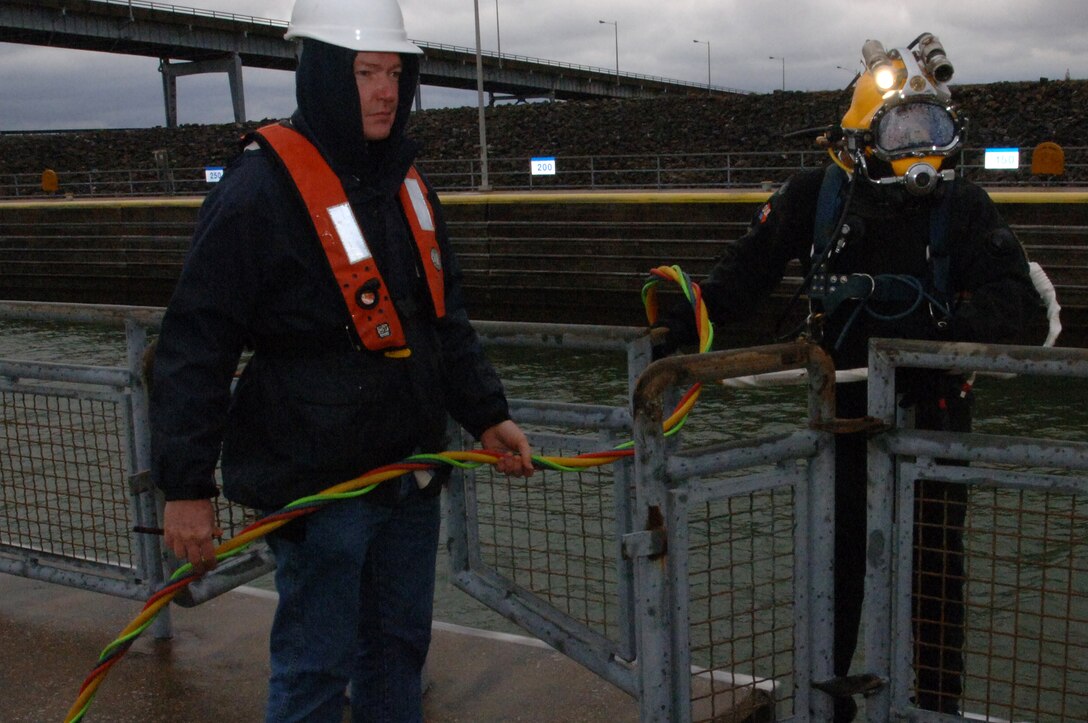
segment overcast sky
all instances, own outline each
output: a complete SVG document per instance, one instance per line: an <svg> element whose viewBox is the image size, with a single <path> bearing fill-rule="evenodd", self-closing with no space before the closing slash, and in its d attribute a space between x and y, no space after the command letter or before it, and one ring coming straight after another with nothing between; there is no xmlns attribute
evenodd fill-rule
<svg viewBox="0 0 1088 723"><path fill-rule="evenodd" d="M707 79L707 54L709 42L711 82L716 85L763 93L783 87L789 90L818 90L845 87L860 62L860 49L866 38L878 39L888 47L903 47L925 30L940 37L956 70L953 85L991 82L1088 77L1088 8L1084 0L668 0L479 0L482 48L512 54L611 69L618 63L622 71L705 83ZM0 43L0 130L149 127L166 123L157 59ZM401 0L409 38L470 48L476 45L473 0ZM226 75L186 76L178 79L178 117L180 123L221 123L233 120ZM250 120L283 117L294 108L292 77L288 72L246 68L244 78L247 116ZM287 21L293 0L190 0L176 5ZM475 103L475 94L423 87L424 108Z"/></svg>

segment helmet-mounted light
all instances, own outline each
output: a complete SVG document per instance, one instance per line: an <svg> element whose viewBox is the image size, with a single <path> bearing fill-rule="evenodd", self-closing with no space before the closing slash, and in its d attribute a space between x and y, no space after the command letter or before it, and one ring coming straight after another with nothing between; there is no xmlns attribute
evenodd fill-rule
<svg viewBox="0 0 1088 723"><path fill-rule="evenodd" d="M867 40L862 49L863 62L867 70L871 73L878 88L883 91L891 89L895 83L897 74L895 68L882 44L876 40Z"/></svg>

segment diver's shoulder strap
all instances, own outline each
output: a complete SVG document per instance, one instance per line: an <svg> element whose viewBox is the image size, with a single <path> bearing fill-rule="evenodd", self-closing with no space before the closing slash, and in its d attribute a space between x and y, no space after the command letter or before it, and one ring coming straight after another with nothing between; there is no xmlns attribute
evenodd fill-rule
<svg viewBox="0 0 1088 723"><path fill-rule="evenodd" d="M937 292L945 296L946 304L952 293L951 284L951 260L948 240L953 196L956 188L956 180L947 188L941 189L943 193L940 202L934 206L930 214L929 264L931 269L933 285Z"/></svg>
<svg viewBox="0 0 1088 723"><path fill-rule="evenodd" d="M814 223L812 257L818 259L830 243L836 232L835 226L841 212L843 203L843 191L849 179L845 171L835 164L831 164L825 169L819 192Z"/></svg>

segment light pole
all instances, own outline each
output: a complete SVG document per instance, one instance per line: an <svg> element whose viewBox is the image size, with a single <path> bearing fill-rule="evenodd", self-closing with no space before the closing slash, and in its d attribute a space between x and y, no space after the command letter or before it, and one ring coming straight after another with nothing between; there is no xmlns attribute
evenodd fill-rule
<svg viewBox="0 0 1088 723"><path fill-rule="evenodd" d="M854 85L857 81L860 76L860 71L843 66L839 65L835 65L836 69L840 69L848 72L853 75L853 77L849 84L845 87L848 89Z"/></svg>
<svg viewBox="0 0 1088 723"><path fill-rule="evenodd" d="M498 64L501 69L502 66L501 41L501 37L499 21L499 4L498 0L495 0L496 16L496 26L497 44Z"/></svg>
<svg viewBox="0 0 1088 723"><path fill-rule="evenodd" d="M618 44L618 21L611 21L599 20L599 24L608 24L613 25L615 33L615 47L616 69L616 78L617 86L619 83L619 67Z"/></svg>
<svg viewBox="0 0 1088 723"><path fill-rule="evenodd" d="M475 22L476 60L478 100L478 119L480 144L481 178L480 191L486 191L490 190L488 175L487 142L483 96L484 88L480 28L479 0L474 0Z"/></svg>
<svg viewBox="0 0 1088 723"><path fill-rule="evenodd" d="M702 43L707 46L707 75L708 95L711 91L711 66L710 45L710 41L703 41L696 39L692 41L697 44Z"/></svg>
<svg viewBox="0 0 1088 723"><path fill-rule="evenodd" d="M782 69L782 91L785 91L786 87L785 80L785 64L786 60L784 56L781 57L777 56L769 56L769 59L773 60L777 59L781 61Z"/></svg>

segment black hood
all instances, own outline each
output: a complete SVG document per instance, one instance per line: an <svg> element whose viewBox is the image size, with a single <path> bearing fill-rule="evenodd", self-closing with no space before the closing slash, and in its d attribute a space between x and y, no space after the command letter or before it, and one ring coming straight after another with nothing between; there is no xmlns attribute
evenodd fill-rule
<svg viewBox="0 0 1088 723"><path fill-rule="evenodd" d="M418 147L404 136L419 77L419 57L413 54L401 54L402 74L400 79L398 109L389 137L381 141L369 142L364 139L360 101L352 66L357 52L308 38L303 40L302 49L296 73L296 96L298 107L293 117L294 124L314 141L334 170L341 176L357 176L364 185L370 185L392 173L398 186Z"/></svg>

